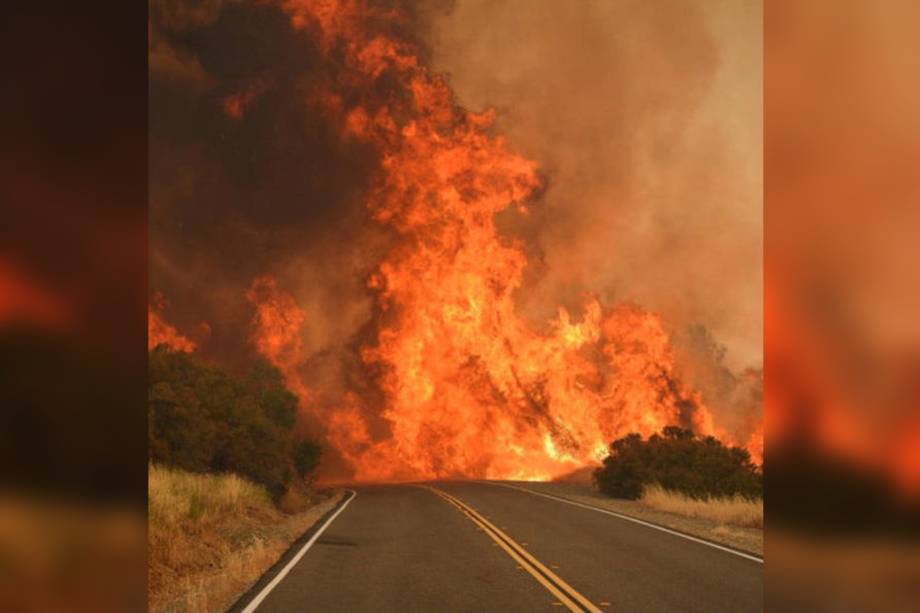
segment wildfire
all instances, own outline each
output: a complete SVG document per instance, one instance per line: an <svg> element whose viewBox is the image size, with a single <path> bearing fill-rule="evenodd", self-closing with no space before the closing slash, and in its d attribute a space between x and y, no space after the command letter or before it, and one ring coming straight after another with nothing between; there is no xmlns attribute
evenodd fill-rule
<svg viewBox="0 0 920 613"><path fill-rule="evenodd" d="M543 480L599 460L611 440L631 432L648 435L674 423L704 434L719 434L699 396L683 386L676 376L670 338L660 317L629 304L609 308L587 296L581 314L574 316L564 309L542 329L534 329L515 312L515 294L521 287L527 261L522 245L501 236L494 222L496 214L510 208L523 212L541 184L535 164L512 151L505 140L492 132L493 112L473 113L460 108L443 78L430 72L418 59L413 45L388 33L383 23L399 23L399 14L385 13L359 0L281 0L295 28L308 28L322 51L336 58L343 71L329 91L317 95L318 107L339 123L343 133L374 146L382 163L366 204L375 220L392 228L400 238L369 281L381 312L376 343L363 347L362 360L380 373L385 403L379 415L389 430L385 436L372 437L368 410L356 396L348 395L341 407L325 413L326 437L361 479L411 479L462 476ZM298 332L305 320L302 310L268 278L257 279L247 296L257 307L254 341L259 351L297 382L295 367L303 361ZM298 391L304 399L308 391L298 382Z"/></svg>
<svg viewBox="0 0 920 613"><path fill-rule="evenodd" d="M253 319L251 341L260 354L278 367L285 376L288 385L300 398L301 403L305 403L309 397L309 393L297 370L303 360L303 351L301 333L307 317L291 295L279 288L276 281L272 277L263 276L255 279L247 292L247 298L256 308L256 313Z"/></svg>
<svg viewBox="0 0 920 613"><path fill-rule="evenodd" d="M165 345L175 351L194 352L197 348L197 343L182 334L172 325L165 320L162 314L169 306L167 301L162 294L158 293L153 296L152 304L148 307L148 350L160 345Z"/></svg>

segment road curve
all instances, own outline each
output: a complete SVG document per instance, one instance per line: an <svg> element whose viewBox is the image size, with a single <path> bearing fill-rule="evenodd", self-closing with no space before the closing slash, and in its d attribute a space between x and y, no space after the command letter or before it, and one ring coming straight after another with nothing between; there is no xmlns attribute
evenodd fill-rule
<svg viewBox="0 0 920 613"><path fill-rule="evenodd" d="M762 611L763 563L616 517L504 487L478 482L440 482L415 485L383 485L352 487L356 494L346 507L320 521L309 540L293 548L291 555L234 607L233 611L253 610L254 597L258 599L257 613L372 613L513 612L535 611L726 612ZM282 568L288 569L279 582L274 580ZM294 553L303 555L292 563Z"/></svg>

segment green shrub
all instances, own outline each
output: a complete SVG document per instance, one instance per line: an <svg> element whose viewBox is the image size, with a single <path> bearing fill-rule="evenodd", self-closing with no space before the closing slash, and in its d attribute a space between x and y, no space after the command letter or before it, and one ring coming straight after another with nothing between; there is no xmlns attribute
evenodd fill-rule
<svg viewBox="0 0 920 613"><path fill-rule="evenodd" d="M295 475L302 479L308 478L317 468L320 449L316 443L295 437L297 397L285 387L283 377L276 367L261 361L244 377L236 376L212 365L204 364L188 353L172 351L162 345L149 352L148 420L149 459L153 462L195 472L235 473L262 485L277 499L287 489Z"/></svg>
<svg viewBox="0 0 920 613"><path fill-rule="evenodd" d="M698 437L688 430L670 426L646 440L634 433L612 442L608 456L594 474L595 483L601 491L613 497L631 499L641 498L645 486L655 483L668 490L682 493L696 499L739 495L749 498L761 497L763 493L763 475L751 461L747 451L737 447L728 447L713 437Z"/></svg>

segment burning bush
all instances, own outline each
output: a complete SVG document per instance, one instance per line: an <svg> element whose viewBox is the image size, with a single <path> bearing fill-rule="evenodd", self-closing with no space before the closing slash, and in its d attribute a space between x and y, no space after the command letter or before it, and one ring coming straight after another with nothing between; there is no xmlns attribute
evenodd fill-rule
<svg viewBox="0 0 920 613"><path fill-rule="evenodd" d="M244 377L237 377L216 367L199 362L190 354L174 351L161 344L149 354L148 431L150 461L195 472L230 472L238 474L266 487L276 499L287 489L295 475L302 479L309 478L319 463L320 449L313 441L301 439L295 435L298 398L285 387L282 374L273 366L261 361Z"/></svg>
<svg viewBox="0 0 920 613"><path fill-rule="evenodd" d="M752 463L748 451L738 447L728 447L714 437L696 437L692 431L670 426L645 440L638 434L634 433L614 441L610 447L610 454L594 474L595 482L601 491L613 497L632 499L640 499L646 486L656 484L667 490L679 492L696 499L741 495L750 499L763 496L763 473Z"/></svg>

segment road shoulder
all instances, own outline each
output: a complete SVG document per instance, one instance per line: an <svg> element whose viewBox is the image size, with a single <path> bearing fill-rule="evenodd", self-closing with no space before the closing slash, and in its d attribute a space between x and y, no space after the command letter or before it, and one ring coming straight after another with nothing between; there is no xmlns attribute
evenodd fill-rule
<svg viewBox="0 0 920 613"><path fill-rule="evenodd" d="M334 490L328 498L304 512L292 518L284 525L280 527L271 547L271 554L263 558L261 562L248 573L250 583L243 586L228 601L233 604L224 608L230 613L235 613L243 610L249 603L303 547L303 546L323 524L325 520L344 504L348 497L344 490Z"/></svg>
<svg viewBox="0 0 920 613"><path fill-rule="evenodd" d="M553 495L575 502L604 509L632 517L757 555L763 557L763 529L724 526L712 520L686 517L649 508L638 501L613 499L585 485L571 483L507 481L503 483L536 492Z"/></svg>

